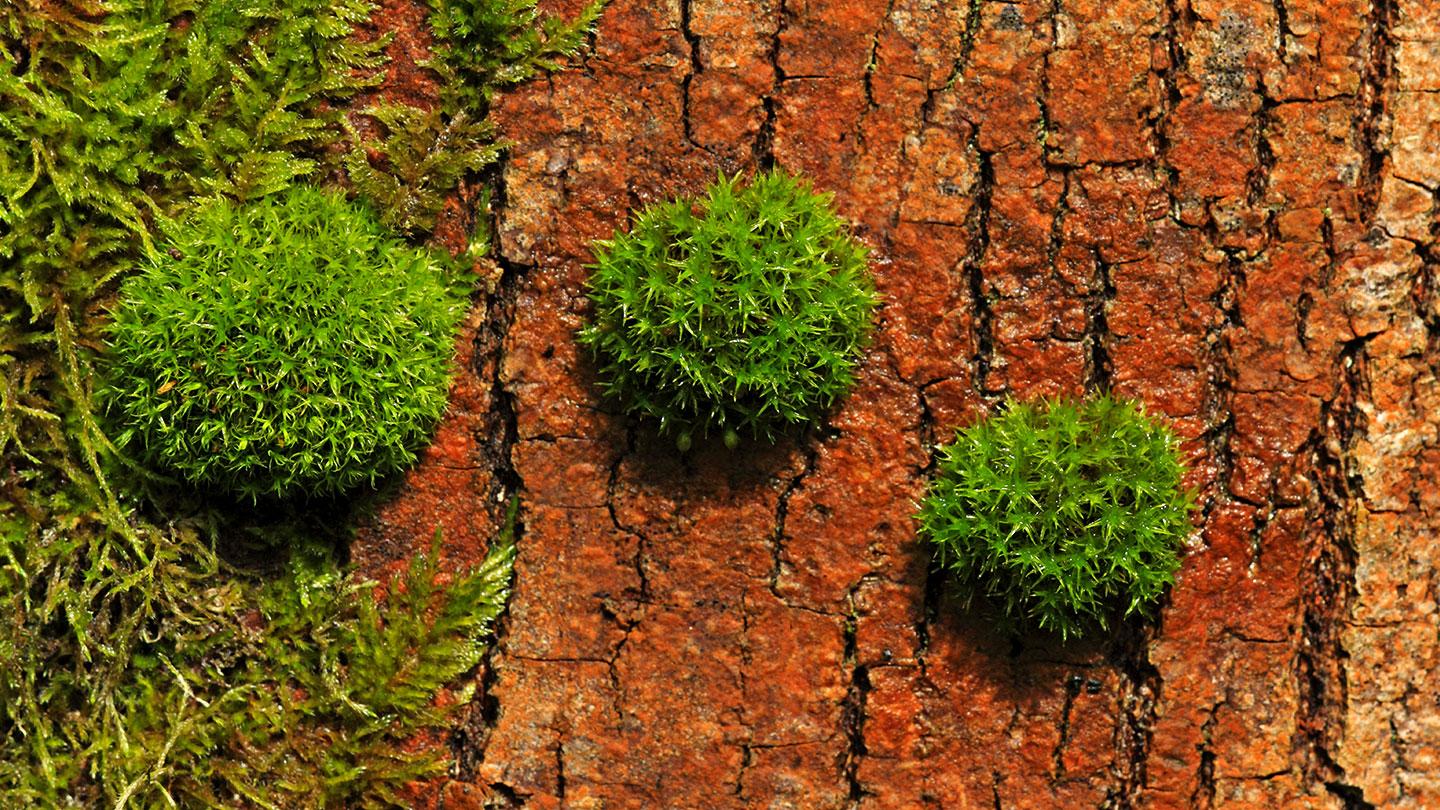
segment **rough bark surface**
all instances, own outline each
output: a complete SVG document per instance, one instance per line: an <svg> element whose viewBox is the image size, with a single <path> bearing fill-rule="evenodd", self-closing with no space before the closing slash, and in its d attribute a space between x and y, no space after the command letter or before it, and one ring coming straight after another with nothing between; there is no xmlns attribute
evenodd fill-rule
<svg viewBox="0 0 1440 810"><path fill-rule="evenodd" d="M1440 525L1440 251L1440 7L1429 0L613 0L584 63L504 97L497 111L514 145L499 177L497 287L473 320L452 412L429 456L362 531L355 558L375 572L427 544L438 524L457 563L478 558L512 495L522 503L516 592L476 703L455 736L453 777L425 792L435 807L722 808L1440 807L1440 653L1435 542ZM858 387L824 426L769 446L699 447L685 456L596 397L592 366L576 348L590 240L610 234L638 205L700 189L717 174L772 165L804 173L829 190L870 248L883 304ZM937 443L1009 398L1104 389L1142 400L1181 432L1204 510L1162 617L1083 645L1006 637L942 599L911 521ZM397 0L383 14L414 22Z"/></svg>

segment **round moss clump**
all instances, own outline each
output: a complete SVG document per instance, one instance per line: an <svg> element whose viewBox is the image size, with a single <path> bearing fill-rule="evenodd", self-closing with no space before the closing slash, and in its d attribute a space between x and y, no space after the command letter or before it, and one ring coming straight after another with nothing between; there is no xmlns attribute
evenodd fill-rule
<svg viewBox="0 0 1440 810"><path fill-rule="evenodd" d="M984 597L1017 624L1072 636L1094 627L1105 629L1116 615L1148 614L1178 569L1178 548L1189 533L1193 496L1182 488L1183 467L1173 434L1134 404L1106 396L1082 401L1062 400L1012 404L1001 414L959 431L955 442L942 448L936 477L918 515L922 537L934 546L939 566L951 575L964 598Z"/></svg>
<svg viewBox="0 0 1440 810"><path fill-rule="evenodd" d="M673 435L683 451L694 437L718 433L733 448L742 433L770 439L784 426L815 419L852 385L859 351L870 330L876 295L866 270L864 248L850 237L845 223L833 212L829 195L815 193L808 184L781 172L761 173L749 185L721 177L701 198L687 198L648 207L635 217L630 231L597 243L589 294L594 306L594 319L578 336L596 355L603 388L630 412L657 420L661 431Z"/></svg>
<svg viewBox="0 0 1440 810"><path fill-rule="evenodd" d="M409 465L445 407L453 342L465 305L432 255L392 239L369 211L331 193L304 187L243 205L222 199L203 203L174 230L173 241L122 285L110 334L103 401L119 426L117 445L196 484L250 497L337 493Z"/></svg>

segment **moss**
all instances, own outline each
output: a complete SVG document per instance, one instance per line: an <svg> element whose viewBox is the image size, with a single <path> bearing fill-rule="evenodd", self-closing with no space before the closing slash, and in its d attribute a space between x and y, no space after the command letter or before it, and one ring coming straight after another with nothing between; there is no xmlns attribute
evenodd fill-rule
<svg viewBox="0 0 1440 810"><path fill-rule="evenodd" d="M136 545L104 544L103 527L80 519L65 527L43 527L10 513L0 520L0 643L8 673L0 684L0 788L10 807L400 807L405 783L441 772L443 750L413 746L416 733L442 728L451 706L464 703L471 687L462 685L453 702L436 703L435 694L478 665L508 593L515 548L508 535L496 543L482 566L441 576L436 551L416 556L379 601L370 594L375 585L344 571L333 546L298 526L288 535L289 559L280 572L261 577L226 568L192 527L138 529Z"/></svg>
<svg viewBox="0 0 1440 810"><path fill-rule="evenodd" d="M982 597L1022 628L1037 628L1069 637L1107 626L1116 615L1149 614L1178 569L1177 547L1189 533L1192 496L1182 488L1183 469L1172 433L1132 403L1106 397L1080 401L1061 400L1011 404L1003 413L959 431L954 442L942 448L937 473L918 515L921 536L935 548L937 564L949 575L965 598Z"/></svg>
<svg viewBox="0 0 1440 810"><path fill-rule="evenodd" d="M423 108L395 102L377 104L363 111L379 136L364 139L352 130L352 142L340 160L357 192L375 202L385 223L408 234L433 228L444 198L455 190L461 178L484 170L498 160L504 145L486 116L495 92L559 67L562 60L578 53L608 0L592 0L572 20L549 16L538 11L536 0L429 0L435 57L424 64L439 75L440 98L437 106Z"/></svg>
<svg viewBox="0 0 1440 810"><path fill-rule="evenodd" d="M437 43L437 57L432 64L447 80L443 103L453 108L484 106L497 90L525 81L541 73L557 69L563 60L578 53L609 0L590 0L571 21L545 15L538 10L536 0L426 0L431 9L430 23Z"/></svg>
<svg viewBox="0 0 1440 810"><path fill-rule="evenodd" d="M442 722L434 696L479 659L489 624L503 603L512 546L503 541L480 572L439 574L432 555L421 557L380 607L342 564L343 518L315 515L302 531L258 530L267 560L298 548L286 570L259 575L231 568L218 560L215 512L203 504L151 500L116 486L116 455L93 404L96 352L116 285L165 246L164 223L186 220L197 200L261 201L301 184L331 179L361 144L353 126L358 91L375 86L386 40L354 36L375 5L367 0L56 0L0 4L0 378L0 662L0 793L8 807L371 807L403 805L396 793L405 779L436 772L436 757L412 750L411 735ZM389 185L356 179L357 194L373 197L384 220L423 240L442 197L500 154L483 105L462 111L450 102L438 122L370 110L386 130L374 171L394 174ZM512 69L502 67L485 87L466 84L466 98L484 99L509 80L552 65L561 48L578 45L593 18L570 30L537 16L527 19L543 28Z"/></svg>
<svg viewBox="0 0 1440 810"><path fill-rule="evenodd" d="M197 5L183 0L112 0L106 3L74 2L4 5L0 10L0 312L0 342L16 348L0 358L5 384L0 402L0 451L22 452L34 464L56 468L105 507L113 524L121 521L100 468L109 443L93 416L91 352L100 330L94 302L110 292L109 281L127 272L152 243L156 221L180 214L196 194L255 198L281 189L318 168L320 155L343 136L338 109L359 90L372 84L382 42L362 43L352 38L352 24L370 13L367 0L218 0Z"/></svg>
<svg viewBox="0 0 1440 810"><path fill-rule="evenodd" d="M190 481L249 497L339 493L408 465L442 413L446 399L453 342L463 308L432 254L394 241L367 210L331 193L301 187L245 205L218 199L198 208L174 229L175 236L123 286L110 335L103 398L123 427L116 444Z"/></svg>
<svg viewBox="0 0 1440 810"><path fill-rule="evenodd" d="M768 438L785 426L815 419L852 385L859 350L868 335L876 299L865 265L865 253L830 207L830 198L781 171L759 175L748 185L722 178L700 199L681 199L647 208L636 215L630 231L596 244L596 261L589 283L595 318L578 336L596 354L604 390L631 412L653 419L685 449L695 434L719 433L732 448L741 432Z"/></svg>

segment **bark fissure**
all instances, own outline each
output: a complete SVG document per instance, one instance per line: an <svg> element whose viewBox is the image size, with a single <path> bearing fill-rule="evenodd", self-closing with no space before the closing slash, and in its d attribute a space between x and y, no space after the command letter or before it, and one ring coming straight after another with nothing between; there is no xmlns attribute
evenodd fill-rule
<svg viewBox="0 0 1440 810"><path fill-rule="evenodd" d="M1116 746L1118 773L1118 782L1107 798L1107 806L1114 808L1131 808L1139 806L1147 785L1148 765L1153 733L1163 681L1159 669L1151 662L1149 654L1151 637L1160 631L1134 618L1125 621L1119 630L1111 661L1121 678Z"/></svg>
<svg viewBox="0 0 1440 810"><path fill-rule="evenodd" d="M805 479L814 472L819 454L818 439L808 435L801 439L801 450L804 456L803 467L789 482L782 491L776 502L773 530L771 537L772 567L768 579L769 589L774 596L791 607L799 607L788 603L782 593L780 585L784 572L785 530L790 500L796 491L803 487Z"/></svg>
<svg viewBox="0 0 1440 810"><path fill-rule="evenodd" d="M483 435L479 437L480 453L491 473L490 488L486 495L486 507L502 514L507 502L514 501L513 522L508 528L518 549L523 542L525 530L524 481L514 463L513 452L519 441L518 415L516 397L506 384L504 347L514 320L519 287L530 266L509 260L497 253L496 260L501 268L501 275L487 301L486 319L476 338L476 372L484 373L485 358L493 358L490 385L490 408ZM465 781L474 781L478 764L482 761L500 710L494 691L498 678L496 660L507 643L510 620L509 605L496 622L495 636L480 666L478 708L449 740L457 777ZM504 173L507 157L493 168L490 182L494 192L490 211L486 227L491 245L498 244L499 212L503 211L506 192Z"/></svg>
<svg viewBox="0 0 1440 810"><path fill-rule="evenodd" d="M1109 393L1113 375L1113 371L1108 344L1111 338L1107 317L1107 311L1111 301L1115 299L1116 290L1111 278L1110 265L1101 259L1097 250L1094 260L1096 271L1085 303L1086 321L1087 366L1084 386L1087 391L1104 394Z"/></svg>
<svg viewBox="0 0 1440 810"><path fill-rule="evenodd" d="M1366 337L1348 342L1337 361L1342 377L1332 398L1321 406L1320 429L1307 445L1313 464L1312 480L1317 494L1317 541L1307 568L1310 579L1306 588L1296 660L1300 716L1297 722L1298 746L1306 776L1346 801L1347 808L1367 808L1362 792L1345 784L1345 773L1333 754L1343 734L1348 693L1345 661L1349 658L1341 637L1355 597L1355 568L1357 560L1353 506L1360 487L1347 461L1357 437L1364 431L1366 418L1359 404L1366 392Z"/></svg>
<svg viewBox="0 0 1440 810"><path fill-rule="evenodd" d="M756 166L762 170L769 170L774 168L776 164L774 149L775 130L778 113L778 95L787 77L783 68L781 59L783 35L786 29L788 13L787 0L778 0L776 14L776 25L770 40L770 45L768 54L774 76L771 89L762 97L763 120L757 134L752 154Z"/></svg>
<svg viewBox="0 0 1440 810"><path fill-rule="evenodd" d="M972 148L979 157L979 177L975 191L975 200L965 229L970 235L970 248L960 263L971 303L975 351L971 360L973 371L973 384L977 393L983 396L999 393L990 387L989 378L995 350L994 317L988 296L982 268L989 248L991 211L995 179L991 154L980 149L977 134L972 141Z"/></svg>
<svg viewBox="0 0 1440 810"><path fill-rule="evenodd" d="M866 755L865 730L868 695L871 687L869 676L869 665L857 660L856 619L853 613L851 619L847 621L844 634L845 649L843 659L851 668L851 676L845 699L842 705L842 726L847 742L843 766L844 775L852 808L858 808L867 793L859 777L860 762Z"/></svg>
<svg viewBox="0 0 1440 810"><path fill-rule="evenodd" d="M1076 699L1080 694L1085 681L1083 676L1073 674L1065 679L1063 689L1064 699L1057 725L1057 741L1052 753L1052 767L1051 782L1058 782L1065 778L1066 770L1064 759L1065 750L1070 741L1071 729L1071 719Z"/></svg>
<svg viewBox="0 0 1440 810"><path fill-rule="evenodd" d="M1392 91L1395 57L1395 46L1392 32L1396 15L1395 0L1371 0L1371 14L1368 23L1369 35L1368 56L1363 73L1355 129L1362 139L1361 149L1365 156L1364 175L1361 179L1361 197L1363 222L1373 222L1380 202L1380 193L1390 154L1389 109Z"/></svg>

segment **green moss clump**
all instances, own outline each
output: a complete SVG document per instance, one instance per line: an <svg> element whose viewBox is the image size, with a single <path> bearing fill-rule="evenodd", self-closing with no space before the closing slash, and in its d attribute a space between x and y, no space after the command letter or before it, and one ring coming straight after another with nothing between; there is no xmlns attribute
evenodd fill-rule
<svg viewBox="0 0 1440 810"><path fill-rule="evenodd" d="M103 401L121 426L116 444L193 482L251 497L340 492L408 465L444 409L454 336L463 308L433 255L389 238L370 212L333 193L301 187L245 205L221 199L197 208L176 230L171 243L123 285L111 332Z"/></svg>
<svg viewBox="0 0 1440 810"><path fill-rule="evenodd" d="M1098 625L1103 630L1117 613L1147 615L1175 575L1178 547L1189 533L1193 496L1182 488L1183 469L1173 434L1132 403L1105 396L1082 401L1062 400L1011 404L1004 413L959 431L955 441L941 449L938 474L918 514L921 536L935 547L938 562L967 598L978 595L992 602L1017 624L1072 636Z"/></svg>
<svg viewBox="0 0 1440 810"><path fill-rule="evenodd" d="M589 294L595 310L593 320L578 337L598 358L604 391L620 400L628 411L656 419L662 431L674 434L681 449L689 447L692 435L719 432L732 448L742 432L771 439L782 426L813 420L852 385L860 348L869 334L876 297L865 265L865 249L850 237L844 222L833 212L829 195L815 193L807 183L779 171L759 175L747 186L723 177L700 198L685 198L649 207L637 214L630 231L597 243Z"/></svg>

